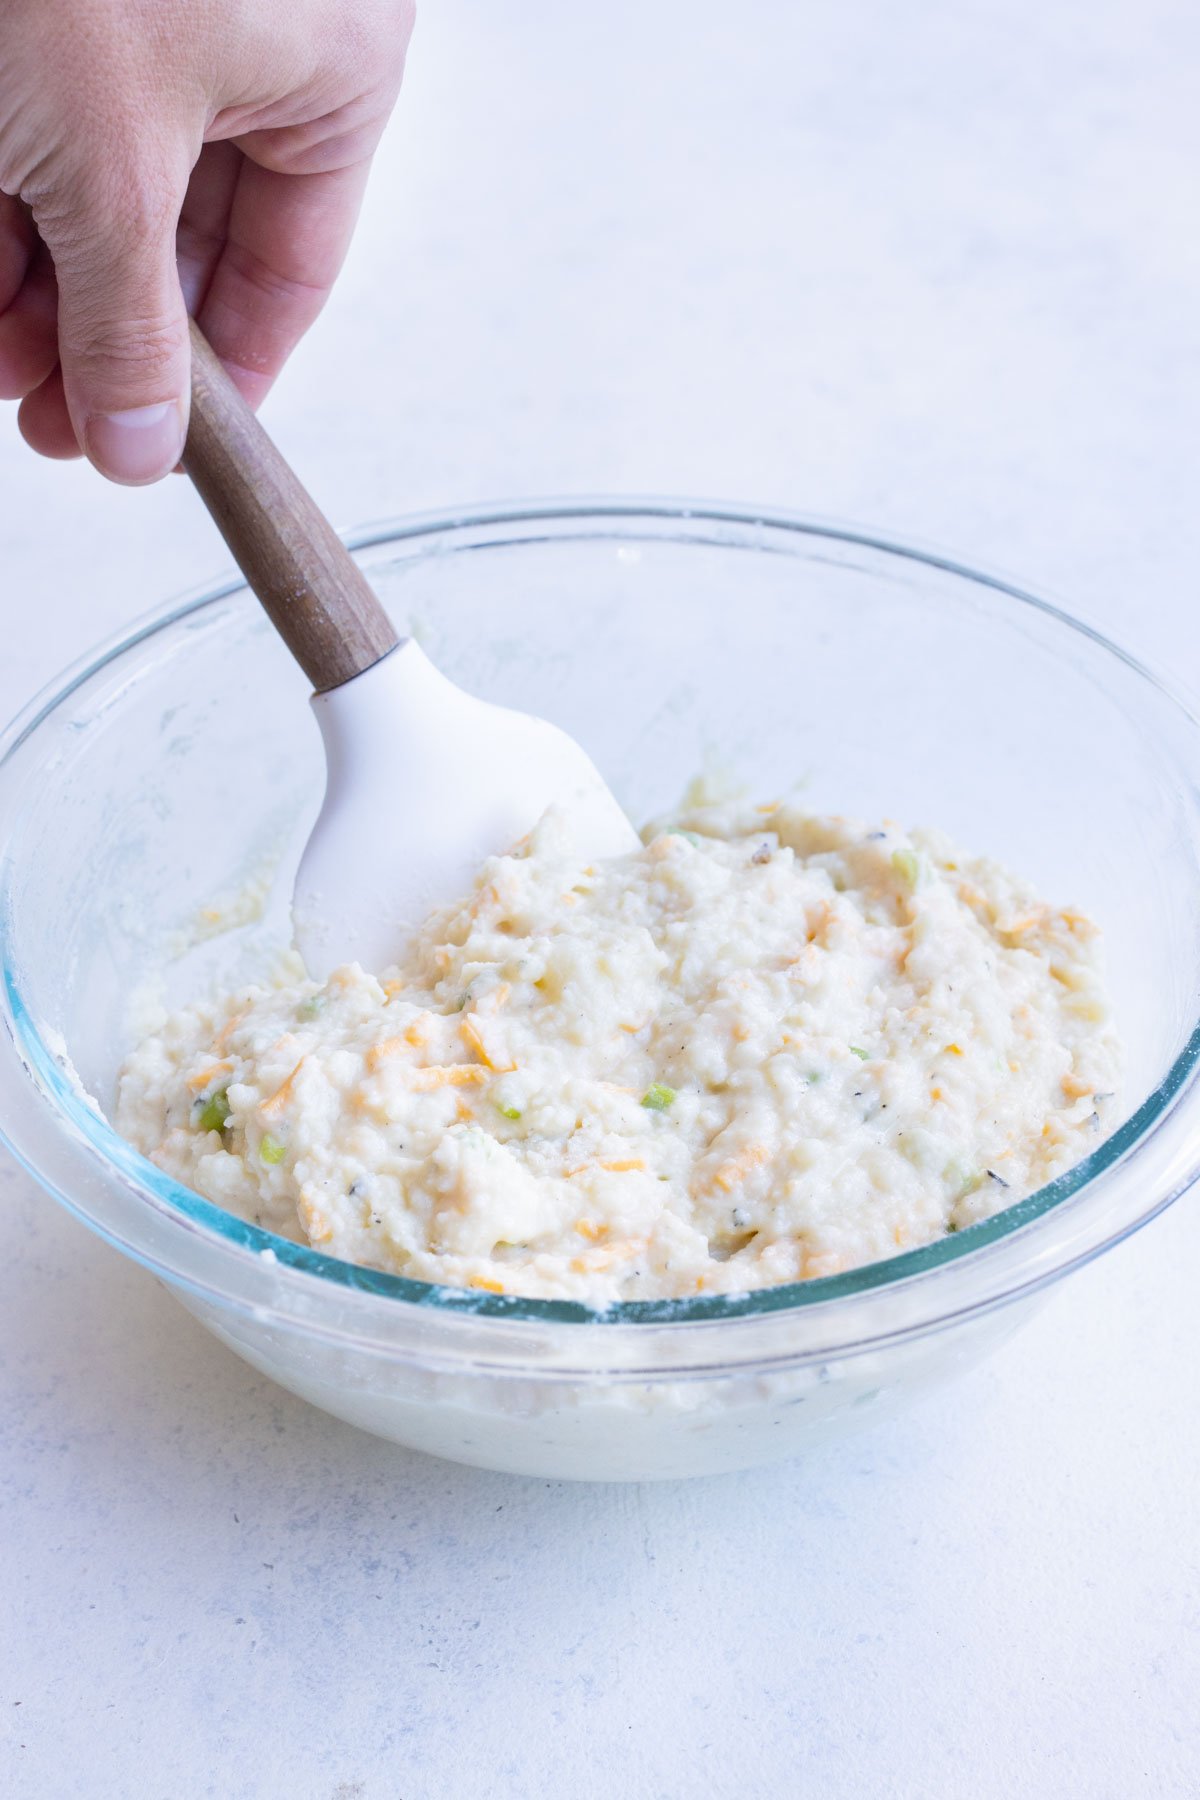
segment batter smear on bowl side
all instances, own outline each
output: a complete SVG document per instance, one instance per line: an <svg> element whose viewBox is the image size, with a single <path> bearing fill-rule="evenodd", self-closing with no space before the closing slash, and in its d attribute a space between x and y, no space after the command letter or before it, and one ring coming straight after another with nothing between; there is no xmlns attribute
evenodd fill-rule
<svg viewBox="0 0 1200 1800"><path fill-rule="evenodd" d="M552 811L512 853L489 860L468 898L432 916L392 968L374 974L350 964L320 985L305 979L239 991L168 1017L124 1064L116 1123L158 1166L222 1207L339 1258L431 1282L593 1303L746 1290L835 1273L938 1239L1003 1209L1071 1166L1102 1141L1120 1061L1098 965L1097 929L1077 912L1047 905L998 864L957 851L942 835L741 803L695 804L630 855L583 866L572 854L569 821Z"/></svg>

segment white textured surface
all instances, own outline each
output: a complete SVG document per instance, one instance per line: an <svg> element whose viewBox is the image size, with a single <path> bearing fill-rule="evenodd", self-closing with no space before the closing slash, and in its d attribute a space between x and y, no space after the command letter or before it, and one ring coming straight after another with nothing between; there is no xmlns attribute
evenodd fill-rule
<svg viewBox="0 0 1200 1800"><path fill-rule="evenodd" d="M796 1467L688 1486L606 1491L491 1477L422 1460L339 1427L262 1381L214 1343L148 1279L0 1167L8 1255L0 1275L0 1457L5 1572L0 1590L0 1782L19 1799L448 1800L813 1794L823 1800L1188 1797L1200 1791L1199 1208L1193 1199L1070 1284L989 1367L912 1417ZM350 520L479 496L593 489L687 490L866 520L1022 573L1198 686L1200 258L1194 212L1200 24L1184 0L1011 0L1011 4L614 0L604 7L427 0L406 94L341 292L268 409L268 421L335 517ZM109 491L85 471L34 464L7 421L0 439L0 543L8 601L0 699L6 713L80 648L224 561L182 480L148 494Z"/></svg>

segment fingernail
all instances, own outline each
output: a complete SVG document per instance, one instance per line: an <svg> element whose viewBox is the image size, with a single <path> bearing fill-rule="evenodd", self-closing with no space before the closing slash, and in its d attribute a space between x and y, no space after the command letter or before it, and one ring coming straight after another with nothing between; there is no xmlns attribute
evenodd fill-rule
<svg viewBox="0 0 1200 1800"><path fill-rule="evenodd" d="M136 485L150 482L169 472L179 460L182 451L185 427L183 405L177 401L112 413L92 415L85 428L86 449L90 458L103 473L117 482Z"/></svg>

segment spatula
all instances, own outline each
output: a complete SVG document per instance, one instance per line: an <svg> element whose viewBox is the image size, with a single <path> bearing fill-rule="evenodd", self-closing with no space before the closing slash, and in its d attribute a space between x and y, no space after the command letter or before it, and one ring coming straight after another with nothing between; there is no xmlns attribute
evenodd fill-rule
<svg viewBox="0 0 1200 1800"><path fill-rule="evenodd" d="M413 639L400 637L360 569L241 396L198 328L192 324L192 413L182 462L249 584L315 689L312 702L325 745L327 776L323 805L299 866L292 905L297 946L316 979L349 960L376 972L390 965L430 909L467 893L485 858L510 848L554 802L566 808L583 861L616 855L637 847L637 836L588 756L565 732L542 720L477 699L440 674Z"/></svg>

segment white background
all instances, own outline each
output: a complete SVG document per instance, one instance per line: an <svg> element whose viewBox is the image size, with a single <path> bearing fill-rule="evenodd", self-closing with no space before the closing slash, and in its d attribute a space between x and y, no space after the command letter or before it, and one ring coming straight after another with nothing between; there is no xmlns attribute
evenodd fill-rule
<svg viewBox="0 0 1200 1800"><path fill-rule="evenodd" d="M241 1366L167 1296L1 1165L0 1788L16 1800L259 1800L566 1800L805 1796L828 1800L1124 1800L1200 1794L1200 1208L1193 1198L1068 1285L1011 1347L918 1413L792 1467L693 1484L602 1489L491 1476L423 1459L336 1425ZM1199 684L1200 24L1188 0L605 0L425 0L403 98L340 292L266 409L268 424L340 523L473 498L594 490L672 491L781 504L929 539L1047 589L1180 679ZM85 470L35 463L5 417L0 437L1 700L5 714L91 642L225 562L185 482L120 493Z"/></svg>

